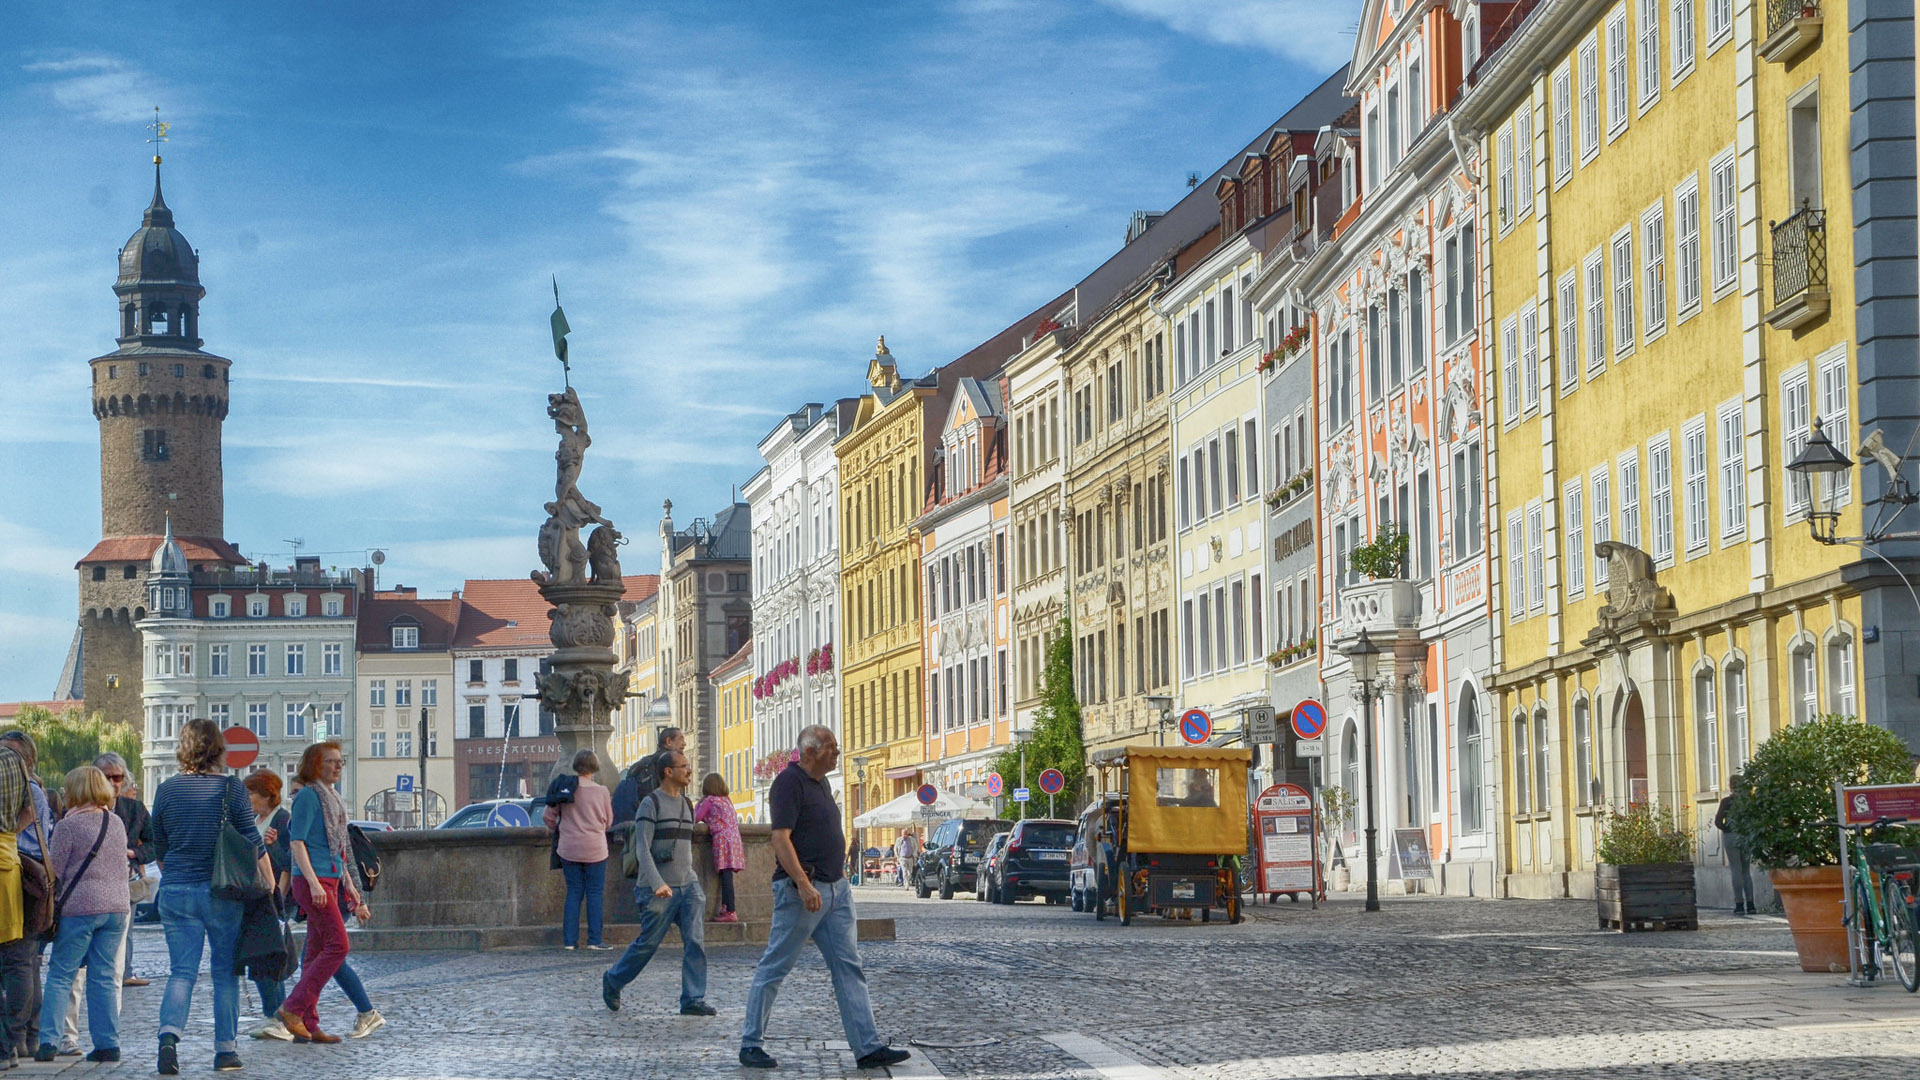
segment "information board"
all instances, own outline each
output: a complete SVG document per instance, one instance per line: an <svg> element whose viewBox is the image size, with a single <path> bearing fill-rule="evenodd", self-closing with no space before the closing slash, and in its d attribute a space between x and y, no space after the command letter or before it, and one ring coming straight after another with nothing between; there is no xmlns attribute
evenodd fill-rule
<svg viewBox="0 0 1920 1080"><path fill-rule="evenodd" d="M1254 821L1258 892L1265 894L1306 892L1312 895L1324 892L1317 857L1315 808L1310 793L1302 786L1282 783L1271 786L1261 792L1254 806Z"/></svg>
<svg viewBox="0 0 1920 1080"><path fill-rule="evenodd" d="M1920 820L1920 784L1892 784L1888 785L1851 786L1844 787L1841 805L1845 823L1850 825L1867 824L1884 817L1899 820Z"/></svg>
<svg viewBox="0 0 1920 1080"><path fill-rule="evenodd" d="M1433 880L1431 859L1426 830L1422 828L1393 829L1392 857L1395 865L1390 868L1389 878L1396 877L1406 880Z"/></svg>

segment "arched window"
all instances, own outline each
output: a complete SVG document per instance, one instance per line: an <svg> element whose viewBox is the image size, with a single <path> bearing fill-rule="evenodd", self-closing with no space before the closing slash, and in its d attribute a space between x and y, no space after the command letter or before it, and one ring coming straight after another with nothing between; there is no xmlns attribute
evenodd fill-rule
<svg viewBox="0 0 1920 1080"><path fill-rule="evenodd" d="M1838 635L1829 640L1827 647L1827 665L1829 710L1836 714L1850 716L1857 714L1855 691L1853 644L1850 636Z"/></svg>
<svg viewBox="0 0 1920 1080"><path fill-rule="evenodd" d="M1482 812L1482 748L1483 736L1477 714L1477 696L1470 691L1463 694L1460 707L1459 774L1461 827L1464 832L1476 833L1484 830L1485 824Z"/></svg>
<svg viewBox="0 0 1920 1080"><path fill-rule="evenodd" d="M1807 641L1795 646L1791 655L1792 699L1790 705L1793 721L1804 722L1814 719L1818 711L1817 680L1817 668L1812 641Z"/></svg>
<svg viewBox="0 0 1920 1080"><path fill-rule="evenodd" d="M1519 813L1527 813L1531 807L1530 790L1530 726L1525 714L1516 714L1513 719L1514 810Z"/></svg>
<svg viewBox="0 0 1920 1080"><path fill-rule="evenodd" d="M1594 782L1595 770L1590 702L1583 696L1574 702L1573 711L1574 771L1574 801L1577 806L1589 806L1598 801L1597 786Z"/></svg>
<svg viewBox="0 0 1920 1080"><path fill-rule="evenodd" d="M1355 805L1360 794L1360 765L1357 734L1357 728L1352 720L1348 720L1344 730L1341 749L1343 766L1343 781L1346 792ZM1350 843L1354 836L1354 819L1348 819L1345 832Z"/></svg>
<svg viewBox="0 0 1920 1080"><path fill-rule="evenodd" d="M1538 708L1534 717L1534 780L1533 791L1535 812L1547 812L1550 808L1550 744L1547 713L1544 708Z"/></svg>
<svg viewBox="0 0 1920 1080"><path fill-rule="evenodd" d="M1729 662L1725 671L1725 723L1727 748L1726 763L1729 771L1739 771L1747 761L1749 747L1748 728L1747 677L1744 662Z"/></svg>
<svg viewBox="0 0 1920 1080"><path fill-rule="evenodd" d="M1694 678L1694 703L1696 738L1697 781L1701 791L1715 791L1720 787L1721 773L1719 712L1714 675L1711 669L1704 669Z"/></svg>

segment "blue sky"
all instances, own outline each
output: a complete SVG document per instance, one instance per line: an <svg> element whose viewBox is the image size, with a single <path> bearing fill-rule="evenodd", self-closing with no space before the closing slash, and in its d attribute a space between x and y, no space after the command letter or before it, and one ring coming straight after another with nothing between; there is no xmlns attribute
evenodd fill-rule
<svg viewBox="0 0 1920 1080"><path fill-rule="evenodd" d="M390 555L380 579L442 595L468 577L520 576L537 564L532 543L553 460L543 395L559 381L546 333L555 274L571 321L575 375L595 434L581 486L633 537L628 571L652 571L660 501L672 497L680 521L715 510L757 469L756 440L797 404L856 393L878 333L911 374L956 356L1074 282L1118 248L1133 209L1164 209L1349 57L1359 0L953 0L943 3L279 4L77 2L16 8L0 53L0 137L7 147L0 250L0 442L12 492L0 506L0 701L50 694L75 625L75 562L98 538L98 457L85 360L113 348L115 256L151 195L144 126L157 103L174 128L166 153L166 198L202 258L204 347L234 360L225 457L228 537L250 555L284 565L296 537L328 564L358 565L374 547Z"/></svg>

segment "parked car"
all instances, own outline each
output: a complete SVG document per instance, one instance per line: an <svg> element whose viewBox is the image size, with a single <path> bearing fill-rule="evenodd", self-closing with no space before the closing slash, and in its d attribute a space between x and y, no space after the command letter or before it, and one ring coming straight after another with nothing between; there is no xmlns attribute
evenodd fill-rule
<svg viewBox="0 0 1920 1080"><path fill-rule="evenodd" d="M1108 794L1087 807L1080 815L1069 857L1069 895L1075 912L1095 912L1098 918L1105 918L1116 849L1113 841L1122 795Z"/></svg>
<svg viewBox="0 0 1920 1080"><path fill-rule="evenodd" d="M363 832L377 832L392 831L394 827L390 822L384 821L355 819L349 821L349 825L359 826Z"/></svg>
<svg viewBox="0 0 1920 1080"><path fill-rule="evenodd" d="M924 899L937 887L942 899L951 899L955 891L973 891L976 887L979 860L994 833L1011 829L1012 822L1001 820L970 820L955 818L942 823L933 830L917 860L916 894Z"/></svg>
<svg viewBox="0 0 1920 1080"><path fill-rule="evenodd" d="M1027 897L1042 897L1050 904L1058 904L1069 892L1069 855L1075 839L1075 822L1058 819L1028 819L1016 823L1010 832L993 877L993 891L989 898L997 903L1010 904Z"/></svg>
<svg viewBox="0 0 1920 1080"><path fill-rule="evenodd" d="M983 853L977 877L976 900L987 901L993 893L997 879L996 870L1002 858L1009 832L998 832L993 835Z"/></svg>
<svg viewBox="0 0 1920 1080"><path fill-rule="evenodd" d="M493 799L472 803L459 809L438 825L436 829L454 829L491 827L490 817L498 807L509 804L519 806L528 816L529 823L539 823L545 800L536 798L521 799Z"/></svg>

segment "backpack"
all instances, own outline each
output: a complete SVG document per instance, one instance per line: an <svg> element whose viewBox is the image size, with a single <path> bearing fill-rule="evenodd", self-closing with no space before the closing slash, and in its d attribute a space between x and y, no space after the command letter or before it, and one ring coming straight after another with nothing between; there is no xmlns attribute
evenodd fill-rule
<svg viewBox="0 0 1920 1080"><path fill-rule="evenodd" d="M637 847L638 837L638 810L635 819L619 823L610 831L609 835L619 840L621 847L619 858L619 869L624 878L638 880L639 860ZM691 806L691 800L682 795L683 802ZM658 813L659 801L656 797L654 802ZM667 861L656 857L656 864ZM643 797L641 804L643 808L646 801Z"/></svg>
<svg viewBox="0 0 1920 1080"><path fill-rule="evenodd" d="M379 855L365 831L358 825L349 823L348 828L351 850L361 891L370 892L375 890L381 874L381 863Z"/></svg>

